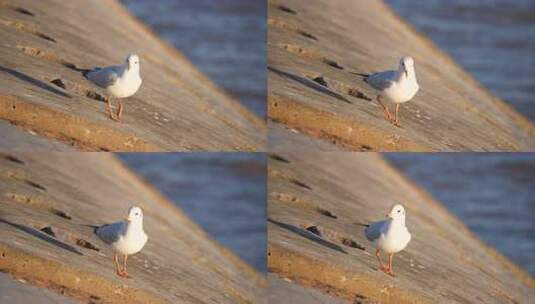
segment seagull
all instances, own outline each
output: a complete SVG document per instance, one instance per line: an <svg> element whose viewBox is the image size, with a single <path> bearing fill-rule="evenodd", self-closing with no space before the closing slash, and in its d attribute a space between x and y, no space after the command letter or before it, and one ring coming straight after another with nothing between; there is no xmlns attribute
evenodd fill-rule
<svg viewBox="0 0 535 304"><path fill-rule="evenodd" d="M386 215L387 219L385 220L374 222L365 229L365 234L367 239L376 245L376 256L379 262L380 270L392 276L395 276L392 265L394 254L403 250L407 246L411 239L411 235L405 225L405 210L403 206L398 203L391 208L390 212ZM388 268L384 267L380 257L380 252L381 250L389 254L389 263Z"/></svg>
<svg viewBox="0 0 535 304"><path fill-rule="evenodd" d="M385 71L372 74L364 74L356 73L356 74L364 77L364 81L381 93L377 97L378 103L382 106L385 118L394 124L395 126L400 127L398 115L400 104L409 101L415 96L419 89L416 77L413 58L407 56L400 59L398 70ZM396 104L395 118L393 119L388 107L383 103L382 98L388 99Z"/></svg>
<svg viewBox="0 0 535 304"><path fill-rule="evenodd" d="M106 224L95 229L95 233L101 240L110 245L114 250L114 258L117 274L122 277L129 277L126 269L127 263L127 257L140 251L147 242L148 238L143 229L143 212L141 208L133 205L129 210L125 220L110 224ZM120 267L118 253L124 255L123 268Z"/></svg>
<svg viewBox="0 0 535 304"><path fill-rule="evenodd" d="M125 98L131 96L137 92L142 82L140 75L140 67L138 54L130 54L126 59L124 63L120 65L97 68L84 72L85 77L100 87L104 88L110 95L119 99L119 105L115 116L112 110L111 97L107 99L107 108L109 115L112 120L119 121L123 110L123 105L120 98Z"/></svg>

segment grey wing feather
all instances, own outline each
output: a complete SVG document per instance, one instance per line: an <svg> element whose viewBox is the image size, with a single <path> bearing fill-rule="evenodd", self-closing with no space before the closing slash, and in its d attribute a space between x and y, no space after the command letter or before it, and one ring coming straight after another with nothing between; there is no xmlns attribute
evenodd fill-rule
<svg viewBox="0 0 535 304"><path fill-rule="evenodd" d="M382 220L384 221L375 222L365 229L365 234L367 239L372 242L376 240L380 237L384 230L385 226L386 225L388 221L386 220Z"/></svg>
<svg viewBox="0 0 535 304"><path fill-rule="evenodd" d="M123 233L124 229L124 222L115 222L117 223L103 225L95 230L96 235L107 244L111 244L119 240L119 239Z"/></svg>
<svg viewBox="0 0 535 304"><path fill-rule="evenodd" d="M96 69L87 73L87 78L101 87L106 88L116 83L119 77L122 73L122 67L120 66L105 67L107 68Z"/></svg>
<svg viewBox="0 0 535 304"><path fill-rule="evenodd" d="M395 85L395 81L397 73L396 71L384 71L386 72L382 72L376 73L371 75L366 78L366 82L370 84L373 87L378 90L384 90L391 87Z"/></svg>

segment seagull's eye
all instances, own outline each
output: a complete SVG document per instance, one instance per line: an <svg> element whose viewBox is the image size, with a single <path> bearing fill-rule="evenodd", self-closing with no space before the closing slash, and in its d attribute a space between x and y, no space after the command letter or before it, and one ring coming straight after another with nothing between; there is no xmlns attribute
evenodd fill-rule
<svg viewBox="0 0 535 304"><path fill-rule="evenodd" d="M400 210L396 211L399 213L402 211Z"/></svg>

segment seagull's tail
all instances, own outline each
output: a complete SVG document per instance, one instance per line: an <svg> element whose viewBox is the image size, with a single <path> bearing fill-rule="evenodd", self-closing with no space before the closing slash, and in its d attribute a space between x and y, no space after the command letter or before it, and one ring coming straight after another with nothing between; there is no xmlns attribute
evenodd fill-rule
<svg viewBox="0 0 535 304"><path fill-rule="evenodd" d="M363 79L366 83L367 81L367 80L370 75L371 74L366 74L354 72L351 72L352 74L357 75L363 77Z"/></svg>
<svg viewBox="0 0 535 304"><path fill-rule="evenodd" d="M369 74L365 74L354 72L351 73L353 74L364 77L365 78L369 77L371 75Z"/></svg>
<svg viewBox="0 0 535 304"><path fill-rule="evenodd" d="M87 78L87 74L92 70L86 69L80 71L85 78Z"/></svg>
<svg viewBox="0 0 535 304"><path fill-rule="evenodd" d="M87 74L91 72L100 69L98 68L94 69L77 69L77 71L81 72L84 77L87 78L88 78Z"/></svg>
<svg viewBox="0 0 535 304"><path fill-rule="evenodd" d="M92 225L88 225L82 224L81 226L92 228L95 233L97 229L101 227L100 226Z"/></svg>

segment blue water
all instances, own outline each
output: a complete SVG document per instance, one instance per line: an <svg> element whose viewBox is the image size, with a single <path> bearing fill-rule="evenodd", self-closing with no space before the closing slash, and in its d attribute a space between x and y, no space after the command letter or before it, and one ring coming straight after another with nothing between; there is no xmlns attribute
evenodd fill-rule
<svg viewBox="0 0 535 304"><path fill-rule="evenodd" d="M530 119L535 122L535 0L426 0L385 0L401 16L412 24L420 31L430 38L440 47L448 53L480 82L494 93Z"/></svg>
<svg viewBox="0 0 535 304"><path fill-rule="evenodd" d="M230 249L253 267L259 271L266 272L266 252L267 236L266 213L266 156L259 153L122 153L118 155L125 164L177 205L206 231L220 243Z"/></svg>
<svg viewBox="0 0 535 304"><path fill-rule="evenodd" d="M422 154L414 153L388 153L387 157L392 163L444 205L458 217L486 243L496 248L503 254L535 275L535 205L535 153L481 153L477 154L449 153Z"/></svg>
<svg viewBox="0 0 535 304"><path fill-rule="evenodd" d="M266 70L267 8L266 1L258 0L197 0L193 1L175 0L153 0L149 1L127 0L120 1L138 18L149 26L164 39L171 43L182 52L203 72L219 85L258 115L262 117L266 117L266 99L267 85Z"/></svg>

